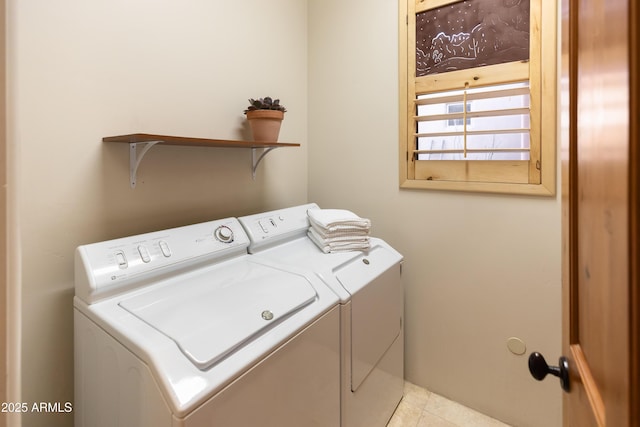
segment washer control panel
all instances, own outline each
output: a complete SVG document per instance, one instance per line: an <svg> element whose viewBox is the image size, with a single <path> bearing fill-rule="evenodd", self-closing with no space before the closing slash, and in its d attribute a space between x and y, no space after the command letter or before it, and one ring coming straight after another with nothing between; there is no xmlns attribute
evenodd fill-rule
<svg viewBox="0 0 640 427"><path fill-rule="evenodd" d="M219 220L170 229L80 246L76 249L75 262L75 275L76 295L90 303L130 288L161 274L169 274L173 271L199 262L211 262L237 254L246 254L249 243L249 239L236 217Z"/></svg>

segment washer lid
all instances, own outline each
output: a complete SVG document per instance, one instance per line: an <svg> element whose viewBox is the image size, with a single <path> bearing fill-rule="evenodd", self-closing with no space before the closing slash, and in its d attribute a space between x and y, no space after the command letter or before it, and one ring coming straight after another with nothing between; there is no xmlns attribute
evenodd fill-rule
<svg viewBox="0 0 640 427"><path fill-rule="evenodd" d="M309 280L301 275L254 263L245 261L226 264L222 268L210 269L205 273L180 277L166 286L160 286L150 291L121 301L120 306L174 341L189 360L201 370L207 369L250 340L316 299L317 295Z"/></svg>

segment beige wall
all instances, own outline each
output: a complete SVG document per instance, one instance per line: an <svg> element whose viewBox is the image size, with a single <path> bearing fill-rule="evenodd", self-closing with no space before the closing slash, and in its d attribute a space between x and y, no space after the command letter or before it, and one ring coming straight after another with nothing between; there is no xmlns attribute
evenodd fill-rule
<svg viewBox="0 0 640 427"><path fill-rule="evenodd" d="M403 270L406 293L406 379L505 421L520 426L561 426L561 393L557 381L536 382L528 373L526 356L516 356L507 350L506 340L515 335L527 342L527 353L540 350L553 363L560 355L560 201L558 197L546 198L403 190L398 189L398 52L397 1L391 0L373 2L364 0L309 0L309 198L324 207L345 207L372 218L374 233L386 239L406 256Z"/></svg>
<svg viewBox="0 0 640 427"><path fill-rule="evenodd" d="M8 2L8 30L10 134L17 151L15 169L19 238L13 250L21 250L22 344L20 349L22 402L64 402L73 400L73 255L76 245L153 230L307 202L307 41L306 2L297 0L199 1L112 0L104 2L12 0ZM303 144L300 148L279 149L269 154L260 166L256 181L251 180L250 150L182 147L154 147L142 161L135 191L128 187L128 145L101 143L104 136L141 132L200 137L239 139L246 133L243 123L247 97L279 96L288 110L279 139ZM72 426L72 415L30 414L23 418L23 426Z"/></svg>
<svg viewBox="0 0 640 427"><path fill-rule="evenodd" d="M7 267L8 267L7 256L8 241L7 234L7 170L6 137L6 54L5 50L6 42L5 2L0 3L0 377L7 379L7 295L6 291L8 278ZM0 402L6 402L8 381L6 379L0 386ZM6 414L0 413L0 427L7 426Z"/></svg>

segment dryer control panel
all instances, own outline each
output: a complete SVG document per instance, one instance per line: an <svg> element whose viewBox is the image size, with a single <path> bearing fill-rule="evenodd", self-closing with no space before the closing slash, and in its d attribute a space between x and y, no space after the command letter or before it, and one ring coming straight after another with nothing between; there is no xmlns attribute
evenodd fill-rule
<svg viewBox="0 0 640 427"><path fill-rule="evenodd" d="M249 238L236 218L223 219L85 245L77 247L75 255L75 284L76 296L90 304L98 300L141 285L150 280L199 263L209 262L234 256L247 254Z"/></svg>
<svg viewBox="0 0 640 427"><path fill-rule="evenodd" d="M309 222L307 212L310 209L318 209L318 204L311 203L273 211L242 217L239 220L249 236L251 243L249 247L249 252L254 253L281 243L289 239L295 238L306 235L309 226Z"/></svg>

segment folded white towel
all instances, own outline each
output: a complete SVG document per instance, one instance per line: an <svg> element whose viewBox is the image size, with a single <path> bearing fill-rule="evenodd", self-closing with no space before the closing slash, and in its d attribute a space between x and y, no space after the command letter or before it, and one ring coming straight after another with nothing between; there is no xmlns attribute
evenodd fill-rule
<svg viewBox="0 0 640 427"><path fill-rule="evenodd" d="M307 211L309 219L310 226L307 233L310 239L325 253L349 251L366 251L370 249L369 235L371 224L369 219L359 217L354 213L350 211L341 209L311 209Z"/></svg>
<svg viewBox="0 0 640 427"><path fill-rule="evenodd" d="M365 252L369 250L370 246L369 242L346 242L328 243L321 239L319 239L309 230L308 237L325 253L331 253L351 251L361 251Z"/></svg>
<svg viewBox="0 0 640 427"><path fill-rule="evenodd" d="M354 213L350 211L341 209L310 209L307 211L310 222L327 231L338 231L346 227L350 227L369 230L371 223L369 219L359 217Z"/></svg>
<svg viewBox="0 0 640 427"><path fill-rule="evenodd" d="M319 237L324 239L328 238L339 237L353 238L368 237L370 233L370 228L364 228L348 226L336 226L334 231L328 231L327 229L323 228L312 222L311 223L311 227L309 229L314 231Z"/></svg>
<svg viewBox="0 0 640 427"><path fill-rule="evenodd" d="M314 227L310 227L307 234L311 234L317 240L329 245L334 243L338 244L345 243L354 243L369 244L369 238L368 234L356 233L329 235L323 235L317 231Z"/></svg>

